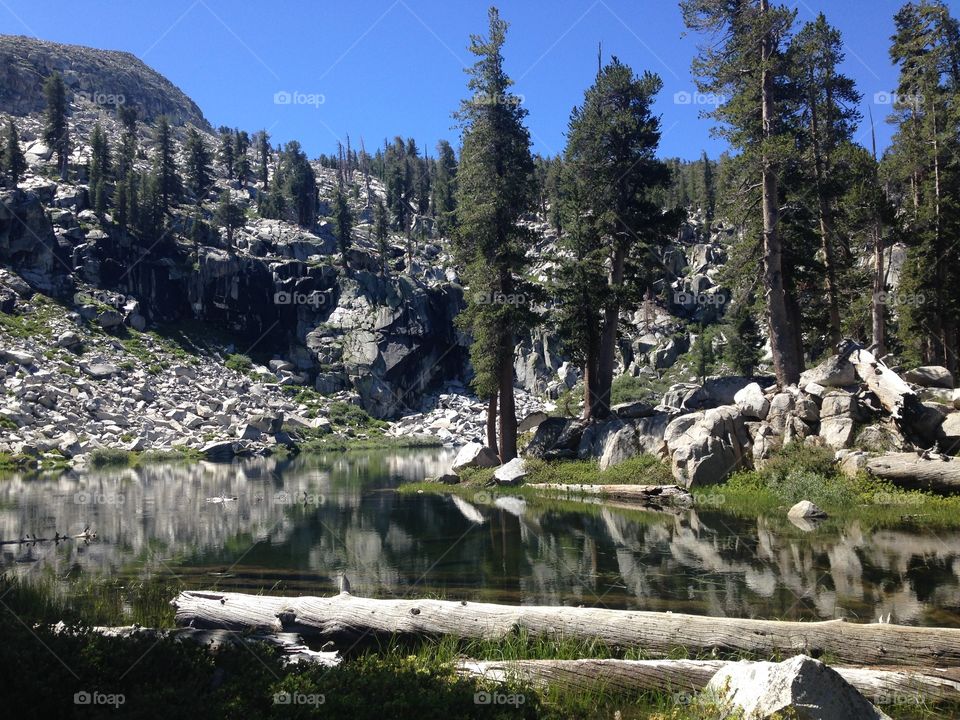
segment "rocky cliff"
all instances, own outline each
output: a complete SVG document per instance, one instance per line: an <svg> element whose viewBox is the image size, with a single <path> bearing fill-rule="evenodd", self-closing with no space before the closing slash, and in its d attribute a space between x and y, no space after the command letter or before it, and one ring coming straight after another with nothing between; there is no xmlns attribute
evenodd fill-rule
<svg viewBox="0 0 960 720"><path fill-rule="evenodd" d="M62 44L24 36L0 35L0 111L16 115L22 115L43 110L44 106L43 81L55 71L60 73L75 102L111 107L121 104L130 104L138 107L142 119L150 123L161 115L166 115L176 124L190 123L209 130L210 126L197 105L169 80L152 69L131 53L96 49L82 46Z"/></svg>

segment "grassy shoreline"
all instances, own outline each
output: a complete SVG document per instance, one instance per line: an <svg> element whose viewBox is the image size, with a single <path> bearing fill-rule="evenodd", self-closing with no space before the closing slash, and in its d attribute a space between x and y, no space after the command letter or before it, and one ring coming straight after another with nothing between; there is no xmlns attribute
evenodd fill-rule
<svg viewBox="0 0 960 720"><path fill-rule="evenodd" d="M724 483L692 489L694 509L717 510L743 516L754 516L777 513L784 515L793 504L804 499L814 502L834 520L859 519L866 525L881 525L909 521L932 527L960 527L960 495L946 496L924 491L903 489L862 472L852 477L841 473L828 449L792 444L777 453L760 470L741 470L732 474ZM593 503L604 500L602 495L558 492L530 487L533 483L554 483L574 485L621 484L674 484L668 464L654 456L642 455L602 471L598 467L596 461L582 460L545 461L532 459L527 462L528 475L521 485L505 487L489 485L495 469L469 469L462 471L460 484L449 485L432 482L411 483L400 487L400 493L422 492L456 494L466 497L481 490L491 497L512 495L532 499L588 500Z"/></svg>

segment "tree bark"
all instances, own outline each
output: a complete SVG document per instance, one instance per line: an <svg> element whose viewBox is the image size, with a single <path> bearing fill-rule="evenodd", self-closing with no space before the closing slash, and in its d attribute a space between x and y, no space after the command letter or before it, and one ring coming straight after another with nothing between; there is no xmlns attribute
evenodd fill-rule
<svg viewBox="0 0 960 720"><path fill-rule="evenodd" d="M515 412L514 389L514 333L512 326L503 329L501 341L498 373L499 377L499 456L502 463L506 463L517 456L517 421ZM507 298L513 294L513 279L509 268L500 268L500 290Z"/></svg>
<svg viewBox="0 0 960 720"><path fill-rule="evenodd" d="M493 393L488 402L487 409L486 426L487 446L493 450L498 449L497 436L497 418L498 398L499 392L498 390Z"/></svg>
<svg viewBox="0 0 960 720"><path fill-rule="evenodd" d="M623 694L653 691L677 693L703 690L715 673L729 663L723 660L648 660L581 659L577 660L460 661L457 666L458 674L499 682L515 679L525 684L541 688L548 686L587 691L601 687L610 692ZM838 666L832 668L862 694L874 702L884 698L903 701L911 698L920 704L960 701L960 673L957 669L911 668L892 670Z"/></svg>
<svg viewBox="0 0 960 720"><path fill-rule="evenodd" d="M878 214L875 224L874 260L875 268L873 283L873 294L871 306L872 316L872 331L871 335L873 352L879 357L883 357L886 353L885 324L886 283L883 232Z"/></svg>
<svg viewBox="0 0 960 720"><path fill-rule="evenodd" d="M839 662L876 665L945 666L960 664L960 629L853 623L837 620L814 622L787 622L575 607L514 606L458 601L359 598L345 593L328 598L261 596L236 593L184 591L173 602L176 624L203 629L217 628L239 630L251 628L298 633L306 637L352 642L368 636L372 638L441 636L498 640L522 630L535 637L597 640L623 648L641 648L646 652L663 656L681 647L692 653L709 652L749 653L764 656L804 653L815 657L828 654Z"/></svg>
<svg viewBox="0 0 960 720"><path fill-rule="evenodd" d="M788 317L782 270L782 249L777 227L778 221L778 180L774 163L769 154L769 142L773 136L774 98L773 75L769 67L773 53L772 31L765 27L761 44L761 111L764 141L762 163L762 192L764 271L764 280L768 309L768 329L775 374L781 386L798 383L800 373L800 361L796 353L794 335L795 331ZM769 0L760 0L762 20L765 24L769 17Z"/></svg>
<svg viewBox="0 0 960 720"><path fill-rule="evenodd" d="M604 310L603 326L601 332L597 366L596 394L593 400L591 417L601 419L609 417L611 410L611 394L617 341L620 310L620 293L624 278L626 249L621 241L615 240L608 283L612 291L612 297Z"/></svg>
<svg viewBox="0 0 960 720"><path fill-rule="evenodd" d="M820 233L826 273L826 286L829 312L830 334L831 351L836 352L837 346L842 340L835 262L832 243L832 223L829 203L824 191L825 173L825 163L819 137L820 128L815 94L812 86L813 80L812 74L810 78L811 87L808 99L811 115L811 138L814 157L815 182L817 196Z"/></svg>

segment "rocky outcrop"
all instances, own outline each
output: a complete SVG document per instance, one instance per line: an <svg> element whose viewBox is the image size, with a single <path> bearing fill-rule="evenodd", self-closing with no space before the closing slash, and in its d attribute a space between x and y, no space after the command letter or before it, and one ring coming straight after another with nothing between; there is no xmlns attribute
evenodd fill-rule
<svg viewBox="0 0 960 720"><path fill-rule="evenodd" d="M751 443L743 418L736 406L732 404L682 416L672 421L666 429L664 437L674 476L678 483L688 488L722 482L731 471L751 464Z"/></svg>
<svg viewBox="0 0 960 720"><path fill-rule="evenodd" d="M178 124L190 123L207 130L211 129L198 106L178 88L131 53L96 49L83 46L62 44L25 36L0 35L0 111L20 115L44 110L43 81L54 72L60 73L68 90L77 101L112 109L121 104L129 104L138 108L142 119L152 122L162 114Z"/></svg>

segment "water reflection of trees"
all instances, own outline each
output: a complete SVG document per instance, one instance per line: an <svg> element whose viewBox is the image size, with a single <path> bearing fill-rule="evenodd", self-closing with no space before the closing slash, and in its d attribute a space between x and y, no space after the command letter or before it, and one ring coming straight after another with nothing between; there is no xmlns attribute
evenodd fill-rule
<svg viewBox="0 0 960 720"><path fill-rule="evenodd" d="M580 512L567 505L513 504L502 510L467 497L470 510L437 495L401 495L390 491L397 483L443 472L450 462L447 451L330 454L289 460L261 459L232 464L159 465L38 479L16 477L0 482L0 535L4 539L78 532L87 525L99 532L98 542L2 546L0 569L25 575L40 568L58 575L176 573L190 584L251 589L275 585L291 592L332 593L340 569L348 573L354 592L378 596L427 595L540 604L596 605L734 616L873 619L891 613L895 622L960 623L955 611L960 603L960 532L928 533L909 527L867 530L855 522L829 525L807 535L778 518L743 518L717 512L653 513L596 507ZM92 501L78 502L78 492Z"/></svg>

